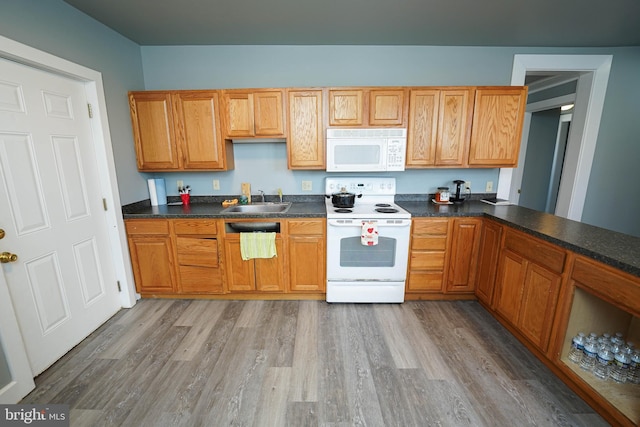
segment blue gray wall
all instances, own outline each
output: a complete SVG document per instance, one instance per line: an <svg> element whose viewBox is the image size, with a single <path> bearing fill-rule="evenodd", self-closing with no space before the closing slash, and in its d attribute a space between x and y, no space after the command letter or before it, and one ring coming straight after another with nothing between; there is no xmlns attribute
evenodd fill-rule
<svg viewBox="0 0 640 427"><path fill-rule="evenodd" d="M640 48L560 48L388 46L208 46L140 47L59 0L4 0L0 17L0 34L102 72L105 86L121 199L124 204L148 198L145 179L149 175L137 173L126 94L127 90L264 87L376 85L510 85L513 56L517 54L613 54L613 63L583 218L584 222L640 236L640 222L636 220L640 205L640 192L633 185L640 177L640 168L635 164L640 157L640 123L635 116L640 109ZM173 195L176 178L191 183L195 194L214 194L211 179L220 179L220 194L235 194L239 192L239 182L246 181L270 193L280 186L287 193L301 194L301 180L313 180L313 194L322 194L323 172L292 172L287 170L284 145L262 144L236 147L236 171L196 174L157 174L167 179L168 192ZM497 181L498 170L430 170L408 171L396 175L400 192L428 192L457 178L471 180L473 192L483 192L486 181ZM600 202L604 191L625 203L623 208Z"/></svg>

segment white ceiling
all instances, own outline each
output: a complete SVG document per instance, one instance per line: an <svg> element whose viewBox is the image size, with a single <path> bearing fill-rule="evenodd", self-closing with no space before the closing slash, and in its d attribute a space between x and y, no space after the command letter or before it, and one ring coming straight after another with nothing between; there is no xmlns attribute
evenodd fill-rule
<svg viewBox="0 0 640 427"><path fill-rule="evenodd" d="M82 11L141 45L421 45L444 46L532 46L567 47L640 46L640 0L366 0L64 0L69 4Z"/></svg>

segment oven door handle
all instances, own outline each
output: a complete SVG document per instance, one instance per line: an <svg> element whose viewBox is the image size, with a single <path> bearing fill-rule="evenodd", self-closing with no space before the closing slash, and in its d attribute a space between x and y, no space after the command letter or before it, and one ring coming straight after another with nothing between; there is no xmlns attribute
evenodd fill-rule
<svg viewBox="0 0 640 427"><path fill-rule="evenodd" d="M348 220L348 223L344 220L327 220L327 225L335 227L361 227L364 220ZM411 220L394 220L393 222L383 221L378 221L377 228L390 227L406 227L411 225Z"/></svg>

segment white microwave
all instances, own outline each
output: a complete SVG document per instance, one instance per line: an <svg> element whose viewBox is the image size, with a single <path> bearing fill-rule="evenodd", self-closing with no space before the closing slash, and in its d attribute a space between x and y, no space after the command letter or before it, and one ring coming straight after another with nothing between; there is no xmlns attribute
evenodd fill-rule
<svg viewBox="0 0 640 427"><path fill-rule="evenodd" d="M327 150L327 172L372 172L401 171L405 170L406 146L406 140L407 130L403 128L351 129L342 129L332 128L327 130L326 146Z"/></svg>

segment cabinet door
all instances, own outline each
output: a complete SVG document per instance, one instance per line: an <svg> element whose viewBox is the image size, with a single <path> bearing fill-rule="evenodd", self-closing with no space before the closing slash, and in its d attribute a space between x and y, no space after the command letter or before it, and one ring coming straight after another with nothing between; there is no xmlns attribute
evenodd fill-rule
<svg viewBox="0 0 640 427"><path fill-rule="evenodd" d="M329 126L363 126L363 90L357 89L347 90L329 89Z"/></svg>
<svg viewBox="0 0 640 427"><path fill-rule="evenodd" d="M225 240L225 266L227 274L227 287L230 292L237 291L251 291L255 290L255 279L254 264L253 260L242 261L239 236L237 237L232 237L228 236Z"/></svg>
<svg viewBox="0 0 640 427"><path fill-rule="evenodd" d="M517 166L527 95L527 87L502 87L500 88L480 88L476 90L469 158L468 162L470 166L501 167L513 167Z"/></svg>
<svg viewBox="0 0 640 427"><path fill-rule="evenodd" d="M502 233L502 226L491 221L485 221L482 228L482 234L480 246L478 266L478 273L475 292L478 299L488 306L492 305L494 290L495 279L498 263L498 259L500 247L500 241Z"/></svg>
<svg viewBox="0 0 640 427"><path fill-rule="evenodd" d="M454 219L452 233L446 291L449 292L473 292L475 288L476 275L478 263L478 258L480 238L482 226L482 220L477 218L466 218L462 219Z"/></svg>
<svg viewBox="0 0 640 427"><path fill-rule="evenodd" d="M433 166L435 162L436 142L437 136L439 104L440 99L438 90L411 90L410 94L409 109L409 118L407 142L407 154L406 167L418 167Z"/></svg>
<svg viewBox="0 0 640 427"><path fill-rule="evenodd" d="M290 236L288 241L289 243L289 266L290 290L294 292L324 292L326 287L325 237L321 236Z"/></svg>
<svg viewBox="0 0 640 427"><path fill-rule="evenodd" d="M253 94L254 110L254 135L257 137L284 137L283 108L283 90L271 91L256 92Z"/></svg>
<svg viewBox="0 0 640 427"><path fill-rule="evenodd" d="M524 258L517 254L508 250L503 250L500 262L498 274L498 280L496 288L495 305L495 310L515 326L517 326L519 313L521 306L524 289L524 284L527 262Z"/></svg>
<svg viewBox="0 0 640 427"><path fill-rule="evenodd" d="M225 100L225 112L226 134L227 138L236 137L251 137L255 136L253 94L249 93L245 93L225 92L224 96Z"/></svg>
<svg viewBox="0 0 640 427"><path fill-rule="evenodd" d="M174 126L171 96L171 92L129 92L130 111L131 115L138 169L142 171L167 170L175 170L180 167Z"/></svg>
<svg viewBox="0 0 640 427"><path fill-rule="evenodd" d="M548 347L552 324L553 322L561 279L560 276L548 270L533 263L528 263L524 281L524 289L522 302L518 324L520 331L542 351L545 353Z"/></svg>
<svg viewBox="0 0 640 427"><path fill-rule="evenodd" d="M169 236L131 236L128 240L133 270L136 286L136 291L140 293L148 293L152 292L163 293L174 293L176 288L175 284L174 273L173 252L171 244L171 240Z"/></svg>
<svg viewBox="0 0 640 427"><path fill-rule="evenodd" d="M369 126L400 126L404 124L404 114L405 90L401 89L390 90L372 89L369 96Z"/></svg>
<svg viewBox="0 0 640 427"><path fill-rule="evenodd" d="M462 167L467 165L467 157L469 144L471 120L473 109L473 89L469 88L465 89L454 89L442 90L440 94L439 111L435 163L438 166Z"/></svg>
<svg viewBox="0 0 640 427"><path fill-rule="evenodd" d="M325 140L323 130L323 99L321 90L288 90L288 137L287 142L288 164L289 169L318 169L322 170L326 169L325 154Z"/></svg>
<svg viewBox="0 0 640 427"><path fill-rule="evenodd" d="M258 291L265 292L284 292L285 288L284 259L283 243L281 238L277 237L275 243L278 256L272 258L266 259L259 258L252 260L255 264L255 286Z"/></svg>
<svg viewBox="0 0 640 427"><path fill-rule="evenodd" d="M174 100L177 134L178 138L181 142L183 165L183 169L226 169L224 144L220 127L219 108L219 96L217 92L209 91L181 91L174 94Z"/></svg>

